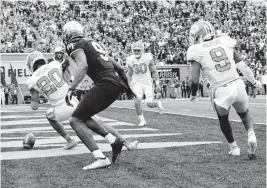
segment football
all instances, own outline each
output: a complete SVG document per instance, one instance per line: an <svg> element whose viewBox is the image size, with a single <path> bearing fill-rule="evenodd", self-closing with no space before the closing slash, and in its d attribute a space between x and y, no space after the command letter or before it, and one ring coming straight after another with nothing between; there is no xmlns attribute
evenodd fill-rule
<svg viewBox="0 0 267 188"><path fill-rule="evenodd" d="M26 149L30 149L34 146L35 142L35 137L33 133L30 133L26 135L23 141L23 148Z"/></svg>

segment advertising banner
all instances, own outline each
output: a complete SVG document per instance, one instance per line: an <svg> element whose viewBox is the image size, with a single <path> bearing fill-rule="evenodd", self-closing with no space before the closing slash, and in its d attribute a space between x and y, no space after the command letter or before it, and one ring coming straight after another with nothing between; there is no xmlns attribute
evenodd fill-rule
<svg viewBox="0 0 267 188"><path fill-rule="evenodd" d="M180 69L178 68L157 68L160 80L161 79L169 80L177 77L180 78Z"/></svg>

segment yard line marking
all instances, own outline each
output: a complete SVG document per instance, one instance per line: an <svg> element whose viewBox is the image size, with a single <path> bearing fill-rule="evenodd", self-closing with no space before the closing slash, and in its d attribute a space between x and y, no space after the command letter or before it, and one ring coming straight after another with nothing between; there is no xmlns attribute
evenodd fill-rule
<svg viewBox="0 0 267 188"><path fill-rule="evenodd" d="M24 118L36 118L37 116L37 118L41 117L44 118L45 116L45 114L41 115L37 114L38 115L3 115L1 118L1 120L15 119Z"/></svg>
<svg viewBox="0 0 267 188"><path fill-rule="evenodd" d="M9 126L26 125L30 125L37 124L35 125L45 124L45 125L49 124L48 120L46 119L31 119L29 120L19 120L5 121L1 121L1 126ZM120 121L116 121L112 122L108 122L105 124L112 126L117 126L121 125L130 126L136 126L135 124L131 123L124 122ZM68 120L65 121L61 123L68 123Z"/></svg>
<svg viewBox="0 0 267 188"><path fill-rule="evenodd" d="M3 129L1 130L1 134L14 133L18 133L31 132L35 133L40 132L56 132L52 126L44 126L40 127L33 127L27 128L29 127L24 128L8 129ZM115 130L122 131L157 131L157 129L149 128L134 128L132 129L117 129ZM69 125L65 125L64 128L65 128L67 132L75 132L71 129L73 128ZM107 125L111 124L115 124L113 123L106 123ZM120 122L123 123L125 122Z"/></svg>
<svg viewBox="0 0 267 188"><path fill-rule="evenodd" d="M34 147L38 147L44 144L51 144L52 147L54 145L52 144L62 143L66 143L66 142L63 137L56 136L58 137L55 137L47 139L35 140L35 143ZM152 137L171 136L175 136L182 135L182 133L164 133L160 134L131 134L123 135L125 139L126 138L135 138L148 137ZM5 142L1 142L1 148L15 148L22 147L22 140L20 141L15 141ZM95 141L105 140L106 139L101 136L97 135L95 135L93 136ZM79 137L77 136L72 136L72 138L78 141L80 141Z"/></svg>
<svg viewBox="0 0 267 188"><path fill-rule="evenodd" d="M23 159L36 158L53 157L67 155L73 155L89 153L91 152L83 145L82 145L71 149L72 150L63 150L62 148L58 148L43 150L26 150L22 151L4 152L1 153L1 160L8 160ZM188 146L192 146L210 144L220 144L223 142L215 141L206 141L204 142L163 142L143 143L139 143L138 148L139 149L143 149L162 148L179 147ZM110 152L111 148L110 144L98 144L99 147L101 151L106 152ZM124 146L123 150L126 150Z"/></svg>

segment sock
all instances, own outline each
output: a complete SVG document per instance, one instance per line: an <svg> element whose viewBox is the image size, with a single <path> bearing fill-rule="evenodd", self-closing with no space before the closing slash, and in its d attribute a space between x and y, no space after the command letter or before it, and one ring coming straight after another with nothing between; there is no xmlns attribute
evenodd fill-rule
<svg viewBox="0 0 267 188"><path fill-rule="evenodd" d="M67 142L71 142L72 140L70 136L69 135L68 133L64 138Z"/></svg>
<svg viewBox="0 0 267 188"><path fill-rule="evenodd" d="M98 158L105 159L106 157L102 152L100 149L96 149L98 150L94 150L92 153L95 158Z"/></svg>
<svg viewBox="0 0 267 188"><path fill-rule="evenodd" d="M249 128L248 131L248 136L253 133L254 133L255 135L254 130L253 128Z"/></svg>
<svg viewBox="0 0 267 188"><path fill-rule="evenodd" d="M143 115L144 114L138 116L141 122L146 122Z"/></svg>
<svg viewBox="0 0 267 188"><path fill-rule="evenodd" d="M231 148L237 147L237 145L235 141L231 143L229 143L229 144Z"/></svg>
<svg viewBox="0 0 267 188"><path fill-rule="evenodd" d="M108 133L105 137L106 140L111 144L113 144L115 142L116 138L115 136L114 136L110 133Z"/></svg>

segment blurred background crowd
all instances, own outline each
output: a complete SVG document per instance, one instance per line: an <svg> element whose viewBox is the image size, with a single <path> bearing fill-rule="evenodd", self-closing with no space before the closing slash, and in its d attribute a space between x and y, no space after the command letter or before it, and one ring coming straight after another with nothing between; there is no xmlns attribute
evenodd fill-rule
<svg viewBox="0 0 267 188"><path fill-rule="evenodd" d="M76 20L84 25L85 37L93 39L105 47L108 54L121 63L121 65L125 65L126 56L131 53L131 43L141 39L145 43L146 52L151 52L155 58L155 63L159 65L170 64L186 64L186 51L189 46L188 36L190 27L192 23L199 19L204 19L210 21L215 27L217 34L226 33L238 41L237 50L242 54L242 58L262 74L266 74L266 8L265 4L255 4L250 1L223 1L219 0L213 1L169 1L165 0L143 1L70 1L72 0L58 2L51 0L46 2L33 0L26 1L1 1L1 45L0 47L1 53L26 53L34 49L46 53L53 53L56 46L63 45L61 38L63 25L68 21L72 20Z"/></svg>

